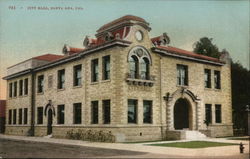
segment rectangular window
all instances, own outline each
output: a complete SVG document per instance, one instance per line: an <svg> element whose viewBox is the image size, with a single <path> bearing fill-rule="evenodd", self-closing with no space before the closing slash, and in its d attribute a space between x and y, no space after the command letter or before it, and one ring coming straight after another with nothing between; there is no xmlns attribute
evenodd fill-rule
<svg viewBox="0 0 250 159"><path fill-rule="evenodd" d="M37 110L37 124L43 124L43 107L38 107Z"/></svg>
<svg viewBox="0 0 250 159"><path fill-rule="evenodd" d="M143 103L143 123L152 123L152 101L150 101L144 100Z"/></svg>
<svg viewBox="0 0 250 159"><path fill-rule="evenodd" d="M97 82L98 80L98 59L95 59L91 61L91 66L92 78L92 82Z"/></svg>
<svg viewBox="0 0 250 159"><path fill-rule="evenodd" d="M205 119L208 123L212 123L212 105L210 104L205 104Z"/></svg>
<svg viewBox="0 0 250 159"><path fill-rule="evenodd" d="M22 96L23 94L23 80L19 80L19 96Z"/></svg>
<svg viewBox="0 0 250 159"><path fill-rule="evenodd" d="M74 73L73 77L74 75L73 79L74 77L74 81L73 85L76 86L80 86L81 84L82 77L81 76L82 69L82 65L76 65L78 66L74 66Z"/></svg>
<svg viewBox="0 0 250 159"><path fill-rule="evenodd" d="M24 108L24 124L27 124L28 120L28 108Z"/></svg>
<svg viewBox="0 0 250 159"><path fill-rule="evenodd" d="M12 95L12 91L13 83L9 83L9 96L11 99Z"/></svg>
<svg viewBox="0 0 250 159"><path fill-rule="evenodd" d="M38 81L37 82L38 84L37 87L38 85L37 90L38 93L42 93L44 90L44 75L40 75L39 77L38 75Z"/></svg>
<svg viewBox="0 0 250 159"><path fill-rule="evenodd" d="M187 87L188 83L188 66L184 65L179 65L178 63L177 68L177 84L180 85L186 85Z"/></svg>
<svg viewBox="0 0 250 159"><path fill-rule="evenodd" d="M57 123L60 124L64 124L65 113L65 109L64 105L58 105L57 112L58 118L57 119Z"/></svg>
<svg viewBox="0 0 250 159"><path fill-rule="evenodd" d="M205 80L204 78L205 82L205 88L211 88L211 70L209 69L205 69L204 72L204 76Z"/></svg>
<svg viewBox="0 0 250 159"><path fill-rule="evenodd" d="M215 106L215 122L217 123L221 123L221 105L217 104Z"/></svg>
<svg viewBox="0 0 250 159"><path fill-rule="evenodd" d="M18 81L14 82L14 95L12 96L16 97L17 95L17 82Z"/></svg>
<svg viewBox="0 0 250 159"><path fill-rule="evenodd" d="M27 95L28 95L28 79L27 77L24 81L24 94Z"/></svg>
<svg viewBox="0 0 250 159"><path fill-rule="evenodd" d="M98 101L92 101L91 104L91 112L92 116L91 121L92 124L98 124Z"/></svg>
<svg viewBox="0 0 250 159"><path fill-rule="evenodd" d="M110 122L110 100L103 100L103 123L105 124L109 124Z"/></svg>
<svg viewBox="0 0 250 159"><path fill-rule="evenodd" d="M48 89L52 88L53 86L53 75L49 75L48 78Z"/></svg>
<svg viewBox="0 0 250 159"><path fill-rule="evenodd" d="M13 111L13 124L16 124L16 122L17 110L15 108Z"/></svg>
<svg viewBox="0 0 250 159"><path fill-rule="evenodd" d="M22 124L22 109L19 109L19 118L18 116L19 120L18 118L19 124Z"/></svg>
<svg viewBox="0 0 250 159"><path fill-rule="evenodd" d="M214 78L215 88L217 89L221 89L221 82L220 71L214 71Z"/></svg>
<svg viewBox="0 0 250 159"><path fill-rule="evenodd" d="M10 108L9 113L9 117L8 124L12 124L12 110Z"/></svg>
<svg viewBox="0 0 250 159"><path fill-rule="evenodd" d="M137 123L137 100L129 99L128 102L128 113L127 111L128 115L127 113L128 117L128 123Z"/></svg>
<svg viewBox="0 0 250 159"><path fill-rule="evenodd" d="M58 73L58 89L62 89L65 88L65 69L61 70L59 70Z"/></svg>
<svg viewBox="0 0 250 159"><path fill-rule="evenodd" d="M74 118L74 124L81 124L81 121L82 117L81 116L82 112L80 111L82 111L81 107L81 103L74 103L73 106L74 111L73 109L74 116L73 114Z"/></svg>
<svg viewBox="0 0 250 159"><path fill-rule="evenodd" d="M109 56L104 56L102 60L103 66L103 80L107 80L110 79L110 56L108 55Z"/></svg>

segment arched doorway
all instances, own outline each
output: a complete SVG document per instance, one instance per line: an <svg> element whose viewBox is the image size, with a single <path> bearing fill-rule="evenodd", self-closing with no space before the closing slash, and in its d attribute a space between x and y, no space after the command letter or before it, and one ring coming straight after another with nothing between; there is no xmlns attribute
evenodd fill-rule
<svg viewBox="0 0 250 159"><path fill-rule="evenodd" d="M48 116L47 129L47 135L53 134L52 133L52 129L53 117L53 113L52 109L48 109Z"/></svg>
<svg viewBox="0 0 250 159"><path fill-rule="evenodd" d="M190 129L192 129L192 112L190 104L187 100L188 99L183 98L179 98L175 103L174 108L174 126L175 130Z"/></svg>

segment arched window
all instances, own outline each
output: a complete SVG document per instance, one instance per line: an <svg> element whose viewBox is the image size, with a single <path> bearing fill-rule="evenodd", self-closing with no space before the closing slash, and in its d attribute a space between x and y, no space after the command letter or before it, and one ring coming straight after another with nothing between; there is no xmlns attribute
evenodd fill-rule
<svg viewBox="0 0 250 159"><path fill-rule="evenodd" d="M145 57L141 60L141 64L140 73L141 79L147 79L148 81L149 77L149 60Z"/></svg>
<svg viewBox="0 0 250 159"><path fill-rule="evenodd" d="M130 73L130 77L133 78L137 78L138 76L138 60L136 56L130 56L129 59L129 63Z"/></svg>

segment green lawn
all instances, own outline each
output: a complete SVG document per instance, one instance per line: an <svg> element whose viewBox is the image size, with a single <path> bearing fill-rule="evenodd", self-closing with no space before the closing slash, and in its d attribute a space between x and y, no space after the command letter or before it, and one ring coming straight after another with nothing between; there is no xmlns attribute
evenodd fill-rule
<svg viewBox="0 0 250 159"><path fill-rule="evenodd" d="M204 148L209 147L226 146L233 145L237 145L239 144L229 143L222 143L216 142L200 141L191 141L189 142L176 142L172 143L156 144L151 144L149 145L156 146L170 147L187 148Z"/></svg>

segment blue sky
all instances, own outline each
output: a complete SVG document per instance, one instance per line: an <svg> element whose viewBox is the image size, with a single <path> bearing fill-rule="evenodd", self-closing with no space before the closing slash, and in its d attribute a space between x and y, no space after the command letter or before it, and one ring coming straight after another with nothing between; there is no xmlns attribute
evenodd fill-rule
<svg viewBox="0 0 250 159"><path fill-rule="evenodd" d="M4 76L6 71L6 67L22 61L31 57L47 53L61 54L62 47L65 43L77 47L82 47L83 38L87 35L94 36L99 27L108 22L125 15L130 14L138 16L143 18L150 23L152 29L150 33L151 37L167 32L170 37L171 41L170 45L192 51L192 44L200 39L199 38L206 36L212 38L214 43L218 46L220 50L227 49L234 61L239 61L245 67L249 68L249 1L227 1L223 0L219 1L193 0L182 1L182 0L175 1L171 0L166 1L160 0L79 0L28 0L0 0L0 77ZM81 10L28 10L28 7L79 7L84 8ZM8 9L11 6L16 6L15 10ZM4 87L3 81L1 81L0 89Z"/></svg>

